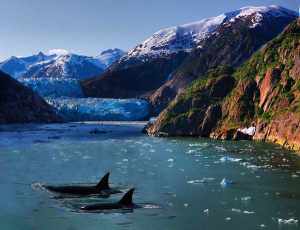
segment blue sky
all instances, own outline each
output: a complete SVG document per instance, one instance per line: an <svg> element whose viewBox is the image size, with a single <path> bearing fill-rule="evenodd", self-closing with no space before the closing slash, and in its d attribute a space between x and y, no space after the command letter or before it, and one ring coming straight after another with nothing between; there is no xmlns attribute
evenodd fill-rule
<svg viewBox="0 0 300 230"><path fill-rule="evenodd" d="M0 0L1 7L0 20L1 35L0 52L0 60L12 56L28 55L41 51L45 51L56 48L63 48L78 53L90 55L97 55L103 50L109 48L121 48L127 50L133 47L161 28L199 20L206 17L210 17L248 5L268 5L272 4L281 5L291 9L297 10L300 0L279 0L275 1L261 0L202 0L89 0Z"/></svg>

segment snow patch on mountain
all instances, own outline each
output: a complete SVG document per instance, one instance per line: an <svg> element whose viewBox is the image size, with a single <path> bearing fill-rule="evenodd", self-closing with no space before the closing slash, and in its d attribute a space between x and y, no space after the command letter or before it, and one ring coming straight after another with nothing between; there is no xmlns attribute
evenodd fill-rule
<svg viewBox="0 0 300 230"><path fill-rule="evenodd" d="M127 53L120 49L110 49L103 51L101 54L95 57L98 61L106 66L106 68L107 68L115 62L119 60L119 59Z"/></svg>
<svg viewBox="0 0 300 230"><path fill-rule="evenodd" d="M274 18L279 17L297 16L296 12L287 9L279 6L273 5L269 6L254 6L244 7L236 11L227 14L230 22L234 22L238 19L246 18L247 17L252 16L252 25L250 25L250 28L254 28L257 26L259 26L264 17L264 16L268 15L274 17Z"/></svg>
<svg viewBox="0 0 300 230"><path fill-rule="evenodd" d="M161 30L157 32L141 44L129 52L128 56L130 57L141 56L149 54L154 55L167 55L173 52L177 52L183 50L188 51L193 48L210 33L214 31L224 20L226 17L225 15L221 15L213 18L206 19L196 22L179 26L177 26Z"/></svg>

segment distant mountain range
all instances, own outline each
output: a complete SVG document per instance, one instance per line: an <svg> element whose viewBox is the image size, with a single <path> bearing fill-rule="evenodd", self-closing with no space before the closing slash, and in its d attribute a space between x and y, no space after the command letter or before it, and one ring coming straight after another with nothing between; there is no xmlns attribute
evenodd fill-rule
<svg viewBox="0 0 300 230"><path fill-rule="evenodd" d="M65 50L57 49L48 51L46 55L42 52L26 57L12 57L0 63L0 69L10 75L17 79L24 78L55 78L78 79L83 79L95 76L100 74L113 63L122 57L126 53L119 49L111 49L104 51L99 55L95 57L90 57L71 53Z"/></svg>
<svg viewBox="0 0 300 230"><path fill-rule="evenodd" d="M11 57L0 64L0 69L32 89L44 97L59 97L63 96L72 97L83 97L82 91L79 82L80 80L99 75L113 63L120 59L125 53L125 52L119 49L111 49L104 51L99 55L95 57L91 57L75 54L61 49L49 50L46 54L41 52L37 54L26 57Z"/></svg>
<svg viewBox="0 0 300 230"><path fill-rule="evenodd" d="M232 66L238 66L246 60L257 50L267 42L279 34L283 29L287 25L297 17L297 13L279 6L266 6L261 7L245 7L238 10L196 22L164 29L159 31L143 42L139 44L125 55L109 69L95 78L84 80L81 85L86 96L93 97L118 98L145 97L149 99L153 106L154 114L158 113L167 106L170 101L183 89L199 76L203 74L208 70L217 66L226 64Z"/></svg>

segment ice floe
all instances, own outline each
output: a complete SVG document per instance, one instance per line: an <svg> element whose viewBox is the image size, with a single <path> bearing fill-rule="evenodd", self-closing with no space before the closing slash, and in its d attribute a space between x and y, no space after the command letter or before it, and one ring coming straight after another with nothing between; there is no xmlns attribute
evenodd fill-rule
<svg viewBox="0 0 300 230"><path fill-rule="evenodd" d="M215 178L207 178L205 177L201 179L191 180L187 181L188 184L201 184L210 182L215 180Z"/></svg>
<svg viewBox="0 0 300 230"><path fill-rule="evenodd" d="M226 156L220 158L220 162L239 162L243 160L240 158L234 158Z"/></svg>
<svg viewBox="0 0 300 230"><path fill-rule="evenodd" d="M223 187L227 187L233 184L234 184L234 182L228 179L225 178L221 181L220 185Z"/></svg>
<svg viewBox="0 0 300 230"><path fill-rule="evenodd" d="M279 224L288 224L293 225L298 224L298 220L293 218L287 219L283 219L279 218L278 221Z"/></svg>

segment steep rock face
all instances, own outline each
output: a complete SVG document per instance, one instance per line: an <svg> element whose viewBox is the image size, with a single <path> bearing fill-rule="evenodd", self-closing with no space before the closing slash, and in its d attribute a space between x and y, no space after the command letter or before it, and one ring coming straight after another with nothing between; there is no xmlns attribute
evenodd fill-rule
<svg viewBox="0 0 300 230"><path fill-rule="evenodd" d="M284 31L282 35L267 44L267 46L246 63L243 67L238 70L236 74L240 79L238 85L243 84L243 82L252 81L254 86L252 96L246 99L247 105L243 108L239 110L244 103L235 98L241 91L245 95L246 91L238 87L227 100L228 104L232 106L227 111L228 116L223 118L215 132L210 135L213 137L223 137L230 126L236 130L240 127L246 127L253 126L257 128L253 139L258 140L270 141L294 150L300 150L299 146L300 142L299 130L300 108L300 77L299 73L300 43L300 29L299 22L294 22ZM254 83L255 78L256 87Z"/></svg>
<svg viewBox="0 0 300 230"><path fill-rule="evenodd" d="M31 90L4 73L0 71L0 124L17 123L40 122L57 122L61 121L61 117L57 116L53 108L44 101L41 97L36 94Z"/></svg>
<svg viewBox="0 0 300 230"><path fill-rule="evenodd" d="M172 78L163 85L155 92L151 95L150 100L151 103L155 109L156 113L158 113L167 106L177 93L186 88L192 81L205 74L210 69L216 68L221 65L229 65L234 67L238 66L250 57L257 49L280 33L295 17L283 15L280 17L276 17L269 14L261 14L261 20L259 24L255 26L252 24L258 12L254 12L246 17L233 20L225 20L211 37L203 42L202 47L195 50L187 57L182 65L173 73Z"/></svg>
<svg viewBox="0 0 300 230"><path fill-rule="evenodd" d="M233 69L226 67L222 67L209 73L200 80L197 80L191 87L181 94L177 96L167 109L162 112L155 123L147 128L148 133L153 135L174 136L208 136L216 125L218 121L222 116L222 109L221 107L222 101L231 91L235 84L235 79L231 76Z"/></svg>
<svg viewBox="0 0 300 230"><path fill-rule="evenodd" d="M234 80L233 86L226 90L227 93L218 94L219 100L215 100L210 94L205 101L199 99L199 95L203 95L207 92L215 88L215 84L207 84L207 80L218 79L224 74L224 70L214 70L212 75L205 75L195 82L179 96L163 111L154 124L148 127L148 133L152 135L159 135L161 131L166 135L184 135L209 136L213 138L226 139L251 139L275 142L291 149L300 150L300 131L299 127L300 115L300 74L299 70L300 50L300 23L295 21L288 26L281 35L274 39L253 56L250 60L231 73L226 71ZM189 116L185 115L190 111L197 111L202 108L208 108L217 104L221 107L221 113L218 111L208 117L213 121L209 133L203 133L201 129L197 129L195 133L188 130L201 126L204 118L209 113L201 112L200 119L189 122ZM197 100L197 103L185 103L185 101ZM229 84L227 82L222 85L224 87ZM247 133L247 127L252 131ZM204 88L202 81L206 82Z"/></svg>
<svg viewBox="0 0 300 230"><path fill-rule="evenodd" d="M257 127L257 131L253 139L259 140L268 141L279 144L289 149L293 150L300 151L300 118L299 114L290 113L286 113L278 116L268 123L262 121L258 122Z"/></svg>

